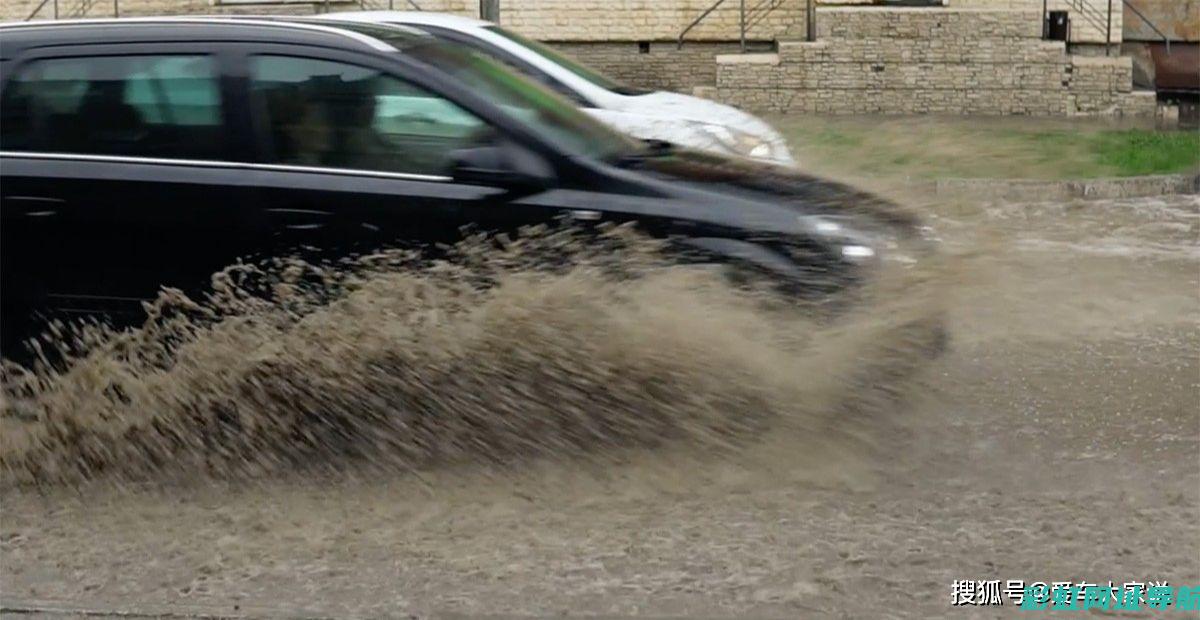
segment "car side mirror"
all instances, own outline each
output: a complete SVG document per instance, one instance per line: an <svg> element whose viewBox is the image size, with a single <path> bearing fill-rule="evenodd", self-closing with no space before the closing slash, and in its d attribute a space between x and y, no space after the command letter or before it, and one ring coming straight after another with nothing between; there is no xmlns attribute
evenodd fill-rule
<svg viewBox="0 0 1200 620"><path fill-rule="evenodd" d="M548 162L539 155L516 143L505 140L498 143L455 150L451 154L453 180L464 183L502 188L513 192L534 192L550 187L555 179L554 171Z"/></svg>

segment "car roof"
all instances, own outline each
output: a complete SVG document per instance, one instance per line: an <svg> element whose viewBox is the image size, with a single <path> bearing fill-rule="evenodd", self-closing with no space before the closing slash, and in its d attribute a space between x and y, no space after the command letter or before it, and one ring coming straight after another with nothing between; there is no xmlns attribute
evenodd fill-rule
<svg viewBox="0 0 1200 620"><path fill-rule="evenodd" d="M336 23L319 23L265 18L252 19L228 16L203 16L198 17L145 17L50 21L35 21L0 24L1 45L6 53L14 47L27 48L61 45L119 42L153 42L199 40L256 40L269 42L304 43L378 52L396 52L398 47L358 30L341 29Z"/></svg>
<svg viewBox="0 0 1200 620"><path fill-rule="evenodd" d="M494 25L484 20L453 14L422 11L358 11L356 12L340 12L324 14L315 17L324 19L376 23L391 23L414 24L464 30Z"/></svg>

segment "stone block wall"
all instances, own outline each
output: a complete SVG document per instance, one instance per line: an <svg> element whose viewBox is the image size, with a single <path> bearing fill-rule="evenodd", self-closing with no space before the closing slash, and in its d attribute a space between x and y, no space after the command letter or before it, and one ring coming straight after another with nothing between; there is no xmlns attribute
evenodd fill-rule
<svg viewBox="0 0 1200 620"><path fill-rule="evenodd" d="M719 56L716 97L749 109L824 114L1020 114L1044 116L1117 114L1154 115L1155 96L1132 92L1132 62L1128 57L1088 58L1066 54L1064 43L1042 41L1036 19L1031 24L1028 10L938 9L886 9L876 8L824 8L818 16L819 40L815 43L781 42L777 54Z"/></svg>
<svg viewBox="0 0 1200 620"><path fill-rule="evenodd" d="M1103 44L1106 39L1108 0L1047 0L1047 10L1067 10L1071 15L1072 22L1071 43ZM1031 18L1040 32L1043 0L943 0L947 8L998 10L1022 10L1036 13ZM1122 0L1113 0L1112 35L1114 44L1122 42L1122 32L1124 24L1124 6ZM818 4L834 5L869 4L875 0L818 0ZM1175 3L1200 2L1200 0L1137 0L1141 9L1145 3Z"/></svg>
<svg viewBox="0 0 1200 620"><path fill-rule="evenodd" d="M505 0L502 4L501 21L512 28L539 39L558 41L638 41L675 40L684 28L712 4L712 0ZM287 6L245 6L223 5L214 0L119 0L124 15L150 15L236 13L311 13L320 3L298 3ZM774 8L761 19L753 21L747 37L762 40L802 38L805 31L805 0L766 0ZM715 11L689 33L688 39L695 41L733 41L740 36L738 2L730 1ZM950 8L1004 9L1037 11L1031 18L1031 27L1041 29L1041 0L946 0ZM99 17L112 15L112 1L58 0L61 17ZM1105 25L1073 14L1072 42L1100 43L1105 40ZM478 15L478 3L474 0L419 0L423 10ZM41 0L3 0L0 4L0 20L21 20L29 16ZM1094 16L1107 16L1107 0L1048 0L1051 9L1069 9L1071 4L1086 4ZM1114 42L1120 42L1123 14L1121 0L1114 0L1113 26ZM357 0L331 0L331 6L339 10L355 10L361 5ZM366 8L387 9L387 0L365 0ZM49 3L40 11L39 18L49 18L54 14ZM849 0L817 0L821 3L845 3ZM406 8L405 0L395 0L396 8ZM748 0L750 7L759 6L759 1ZM1192 2L1196 0L1156 0L1175 2ZM91 7L80 15L80 7Z"/></svg>
<svg viewBox="0 0 1200 620"><path fill-rule="evenodd" d="M713 4L714 0L501 0L501 23L506 27L547 42L626 84L647 88L692 92L698 86L711 87L716 85L716 56L740 52L740 18L738 1L726 2L688 32L682 49L677 45L678 37L688 25ZM765 0L770 10L759 13L749 21L746 36L751 45L761 47L779 39L803 37L806 27L805 0ZM749 7L759 6L763 0L747 0Z"/></svg>
<svg viewBox="0 0 1200 620"><path fill-rule="evenodd" d="M310 14L323 10L323 2L297 2L284 5L238 5L233 2L225 3L218 0L119 0L120 15L130 17L141 16L224 14ZM113 16L113 0L58 0L60 18L100 18ZM424 10L474 15L478 13L478 3L471 0L418 0ZM26 19L42 0L0 0L0 21L17 21ZM331 0L329 4L331 10L358 10L361 6L358 0ZM37 19L52 19L54 14L52 0L38 11ZM387 9L387 0L367 0L367 8ZM404 5L403 0L397 0L395 4L399 7Z"/></svg>
<svg viewBox="0 0 1200 620"><path fill-rule="evenodd" d="M689 42L679 50L674 42L649 42L647 51L643 53L641 44L634 41L621 42L554 42L553 46L586 64L627 85L652 89L663 89L689 93L697 86L715 86L717 71L716 56L740 53L740 44L736 42Z"/></svg>
<svg viewBox="0 0 1200 620"><path fill-rule="evenodd" d="M687 26L713 4L715 0L501 0L501 24L542 40L558 41L674 41ZM766 0L775 7L748 29L748 38L770 40L804 35L805 0ZM740 37L738 1L729 1L710 14L686 36L689 41L733 41ZM758 6L759 0L747 0L748 6Z"/></svg>
<svg viewBox="0 0 1200 620"><path fill-rule="evenodd" d="M689 34L681 50L675 44L682 30L712 4L713 0L503 0L501 20L506 26L537 39L547 41L631 86L691 92L697 86L716 86L716 55L740 52L738 3L732 0L711 14ZM276 13L309 14L324 8L322 2L251 6L221 3L217 0L119 0L122 16L240 13ZM773 9L750 27L747 37L757 44L771 44L776 38L804 32L804 0L768 0ZM58 0L61 17L107 17L112 15L112 0ZM417 0L423 10L476 16L478 12L478 0ZM41 0L0 0L4 20L24 20ZM330 0L330 10L357 10L360 6L359 0ZM367 0L366 9L387 9L387 0ZM52 19L52 5L47 4L38 17ZM90 5L88 12L76 16L77 9ZM405 0L395 0L396 7L405 7ZM648 44L648 53L641 51Z"/></svg>
<svg viewBox="0 0 1200 620"><path fill-rule="evenodd" d="M1108 0L1047 0L1047 10L1067 10L1072 20L1071 43L1087 43L1091 44L1104 43L1106 39ZM1041 21L1042 0L948 0L948 6L952 8L966 8L996 10L1023 10L1035 13L1033 20L1040 34ZM1112 33L1113 43L1121 43L1124 20L1122 0L1113 0ZM1165 0L1170 2L1191 0Z"/></svg>
<svg viewBox="0 0 1200 620"><path fill-rule="evenodd" d="M504 0L501 4L501 23L538 39L556 41L674 41L688 25L712 4L714 0ZM129 16L143 15L204 14L235 12L276 13L312 13L321 3L298 3L287 6L223 6L215 0L120 0L121 13ZM751 22L747 37L764 40L804 35L805 0L766 0L772 9ZM730 1L714 11L688 34L688 41L732 41L740 38L738 2ZM112 0L98 0L93 4L80 0L58 0L61 17L112 16ZM478 16L478 2L474 0L417 0L424 10ZM41 0L1 0L0 20L24 20ZM335 10L355 10L361 6L357 0L330 0ZM367 9L387 9L387 0L366 0ZM54 14L48 3L38 16L48 19ZM407 8L404 0L395 0L396 9ZM77 9L90 4L91 8L81 16Z"/></svg>
<svg viewBox="0 0 1200 620"><path fill-rule="evenodd" d="M927 8L856 7L852 8L826 8L819 11L817 19L817 40L830 38L845 39L887 39L935 41L965 45L973 41L1026 38L1036 39L1041 37L1040 11Z"/></svg>
<svg viewBox="0 0 1200 620"><path fill-rule="evenodd" d="M942 8L825 7L818 12L818 42L803 43L805 0L773 0L775 9L751 30L750 38L764 44L779 40L777 55L739 55L737 2L728 2L690 33L682 50L673 44L684 27L710 5L713 0L504 0L502 23L550 43L630 85L690 92L703 86L723 99L755 109L820 113L943 113L1056 115L1153 112L1153 100L1130 90L1131 63L1127 58L1084 58L1068 55L1062 44L1041 41L1041 0L950 0ZM228 12L314 12L322 3L253 7L219 4L215 0L120 0L123 15L198 14ZM418 0L426 10L474 15L478 7L476 0ZM80 6L90 6L87 18L111 15L111 1L58 0L63 15ZM0 0L4 19L24 19L39 0ZM330 0L333 10L357 9L357 0ZM1048 0L1052 3L1087 2L1097 6L1108 0ZM369 0L369 8L386 8L386 0Z"/></svg>

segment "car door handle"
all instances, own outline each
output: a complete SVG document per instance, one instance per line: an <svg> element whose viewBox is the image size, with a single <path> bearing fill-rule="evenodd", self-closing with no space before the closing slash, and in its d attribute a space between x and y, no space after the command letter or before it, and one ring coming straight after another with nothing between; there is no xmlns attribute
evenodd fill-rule
<svg viewBox="0 0 1200 620"><path fill-rule="evenodd" d="M52 197L19 195L21 196L8 196L3 199L7 203L16 203L24 216L31 218L46 218L58 215L60 207L67 203L64 199Z"/></svg>
<svg viewBox="0 0 1200 620"><path fill-rule="evenodd" d="M323 228L327 224L332 212L322 210L299 208L273 208L266 210L273 219L279 221L281 226L285 229L303 231Z"/></svg>
<svg viewBox="0 0 1200 620"><path fill-rule="evenodd" d="M593 210L573 210L569 213L572 219L580 221L595 221L601 219L602 215L601 212Z"/></svg>

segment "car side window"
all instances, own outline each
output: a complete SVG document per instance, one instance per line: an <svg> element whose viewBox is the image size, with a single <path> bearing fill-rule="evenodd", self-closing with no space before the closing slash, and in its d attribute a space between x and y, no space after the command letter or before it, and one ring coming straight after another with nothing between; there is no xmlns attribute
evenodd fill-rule
<svg viewBox="0 0 1200 620"><path fill-rule="evenodd" d="M0 148L10 150L166 158L219 159L223 154L222 105L216 60L206 55L130 55L64 58L37 60L23 66L4 91Z"/></svg>
<svg viewBox="0 0 1200 620"><path fill-rule="evenodd" d="M492 132L485 122L446 99L373 69L339 62L300 57L265 55L252 58L252 87L270 135L274 163L432 175L450 175L453 151L485 142Z"/></svg>

